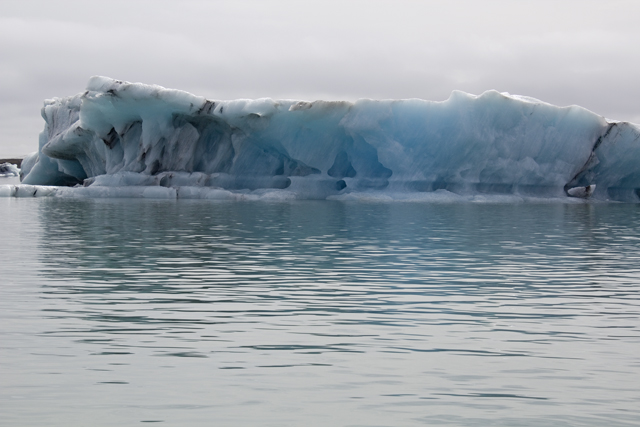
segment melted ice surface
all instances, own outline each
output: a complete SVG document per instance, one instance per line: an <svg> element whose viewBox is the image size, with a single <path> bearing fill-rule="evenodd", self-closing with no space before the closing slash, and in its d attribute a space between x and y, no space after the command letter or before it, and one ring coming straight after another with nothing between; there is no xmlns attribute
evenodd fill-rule
<svg viewBox="0 0 640 427"><path fill-rule="evenodd" d="M360 100L355 103L261 99L253 100L212 101L186 92L93 76L85 92L72 97L47 100L41 112L46 124L40 137L39 150L22 163L23 184L59 186L84 185L83 189L59 189L50 194L101 196L215 198L276 194L282 198L347 198L363 196L406 198L435 193L458 197L493 194L521 197L566 197L573 188L594 185L593 198L637 201L640 187L640 129L631 123L611 122L579 106L557 107L532 98L489 91L477 96L455 91L445 102L418 100ZM0 194L17 195L18 189L4 188Z"/></svg>

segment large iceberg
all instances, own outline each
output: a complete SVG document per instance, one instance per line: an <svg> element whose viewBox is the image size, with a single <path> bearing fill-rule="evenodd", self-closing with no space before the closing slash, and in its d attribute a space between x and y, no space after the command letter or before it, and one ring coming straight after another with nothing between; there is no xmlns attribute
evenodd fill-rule
<svg viewBox="0 0 640 427"><path fill-rule="evenodd" d="M83 94L45 101L42 113L45 123L37 151L22 163L22 183L30 186L82 186L74 189L60 189L59 194L118 195L199 198L223 198L230 195L277 193L296 198L345 198L358 194L405 195L423 193L519 195L529 197L562 197L578 195L637 202L640 191L640 129L631 123L610 121L579 106L557 107L532 98L489 91L477 96L455 91L447 101L437 102L415 99L342 102L258 99L252 100L213 101L181 91L93 76ZM3 192L18 195L18 188ZM130 191L113 189L128 186Z"/></svg>

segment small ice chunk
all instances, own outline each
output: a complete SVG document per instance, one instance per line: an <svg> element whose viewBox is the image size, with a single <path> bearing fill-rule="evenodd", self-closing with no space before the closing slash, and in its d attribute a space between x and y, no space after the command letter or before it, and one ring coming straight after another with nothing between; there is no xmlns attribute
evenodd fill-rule
<svg viewBox="0 0 640 427"><path fill-rule="evenodd" d="M11 163L6 162L4 163L0 163L0 177L19 176L20 171L18 167L15 165Z"/></svg>
<svg viewBox="0 0 640 427"><path fill-rule="evenodd" d="M589 198L593 193L596 187L595 183L590 185L582 187L574 187L568 190L567 189L567 193L570 197L585 198Z"/></svg>

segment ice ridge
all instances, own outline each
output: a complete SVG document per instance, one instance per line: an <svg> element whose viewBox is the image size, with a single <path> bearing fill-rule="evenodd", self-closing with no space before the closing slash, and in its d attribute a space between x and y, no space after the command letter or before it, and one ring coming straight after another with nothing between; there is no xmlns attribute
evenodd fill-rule
<svg viewBox="0 0 640 427"><path fill-rule="evenodd" d="M477 96L455 91L446 101L437 102L415 99L342 102L258 99L225 101L209 100L183 91L92 76L85 92L71 97L46 100L42 112L45 123L37 151L22 162L22 183L37 186L81 186L95 189L82 191L99 193L103 187L165 187L173 195L186 197L227 193L242 194L278 191L296 198L338 198L361 193L400 194L445 191L459 195L480 194L500 194L551 197L584 194L600 199L638 201L640 190L640 129L631 123L610 121L579 106L557 107L532 98L489 91ZM577 187L590 187L583 191L568 191Z"/></svg>

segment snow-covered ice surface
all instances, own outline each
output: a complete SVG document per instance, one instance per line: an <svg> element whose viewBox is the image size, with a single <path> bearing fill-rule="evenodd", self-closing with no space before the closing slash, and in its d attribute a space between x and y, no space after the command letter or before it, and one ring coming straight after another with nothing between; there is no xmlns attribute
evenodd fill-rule
<svg viewBox="0 0 640 427"><path fill-rule="evenodd" d="M64 197L128 197L242 199L356 199L438 201L473 200L511 201L581 195L600 200L640 201L640 129L632 123L610 121L579 106L558 107L531 98L489 91L477 96L455 91L446 102L418 100L360 100L355 103L261 99L255 100L212 101L182 91L94 76L83 94L45 101L42 113L45 123L37 151L22 162L22 186L0 186L0 195L52 195Z"/></svg>

